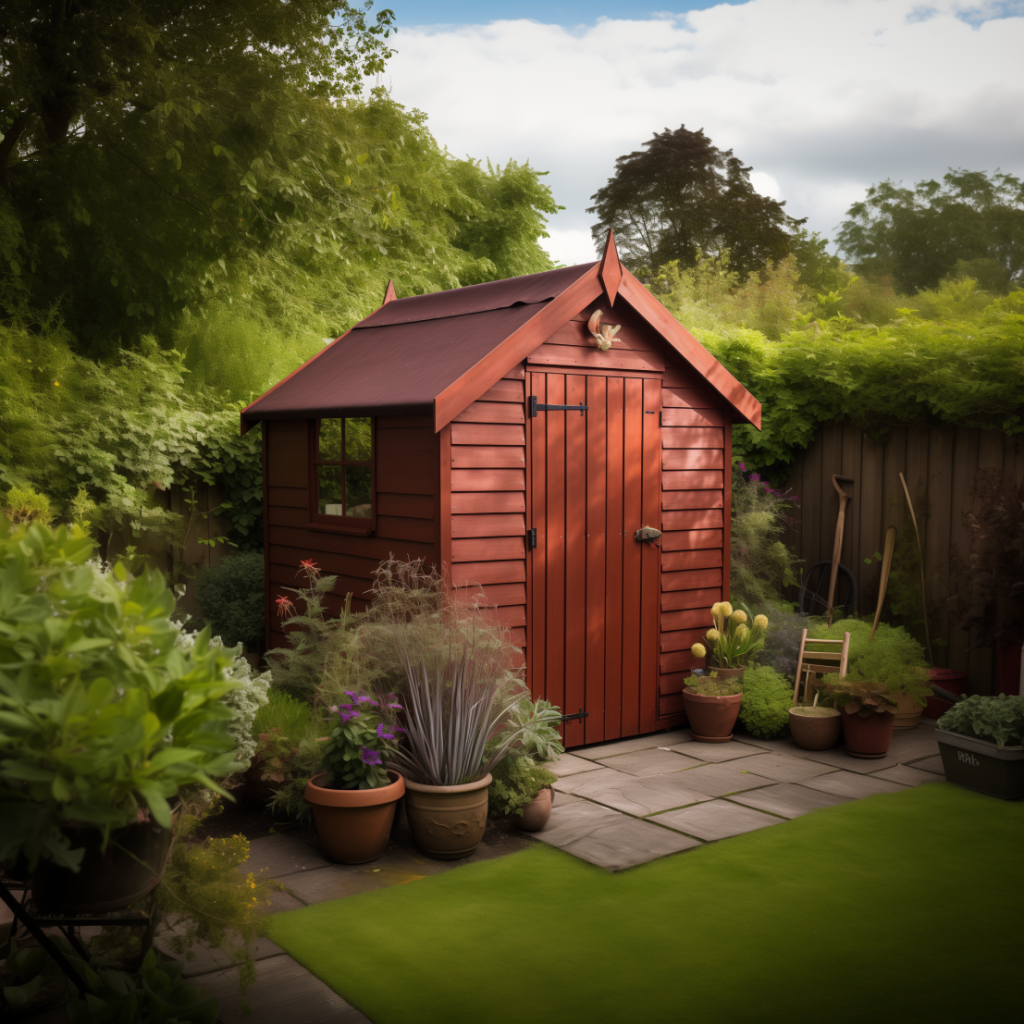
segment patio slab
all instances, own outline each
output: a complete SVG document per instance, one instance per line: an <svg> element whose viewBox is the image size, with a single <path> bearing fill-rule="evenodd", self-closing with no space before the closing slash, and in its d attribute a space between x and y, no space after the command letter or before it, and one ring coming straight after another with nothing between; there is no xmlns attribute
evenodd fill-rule
<svg viewBox="0 0 1024 1024"><path fill-rule="evenodd" d="M562 778L583 772L592 771L600 768L602 766L591 760L566 753L554 761L546 763L545 767L558 777Z"/></svg>
<svg viewBox="0 0 1024 1024"><path fill-rule="evenodd" d="M686 787L713 797L723 796L727 794L764 786L769 784L769 780L739 767L744 761L721 764L709 764L690 769L682 774L683 783Z"/></svg>
<svg viewBox="0 0 1024 1024"><path fill-rule="evenodd" d="M638 777L646 777L681 771L698 766L703 762L673 751L655 748L626 753L600 760L600 765Z"/></svg>
<svg viewBox="0 0 1024 1024"><path fill-rule="evenodd" d="M818 791L792 783L781 783L776 785L735 795L727 798L733 802L791 819L818 809L847 802L849 798Z"/></svg>
<svg viewBox="0 0 1024 1024"><path fill-rule="evenodd" d="M777 782L797 782L837 770L831 766L783 754L766 753L751 759L747 759L732 764L739 764L750 772Z"/></svg>
<svg viewBox="0 0 1024 1024"><path fill-rule="evenodd" d="M680 810L670 811L656 817L659 823L706 841L719 840L781 823L783 819L723 800L716 800Z"/></svg>
<svg viewBox="0 0 1024 1024"><path fill-rule="evenodd" d="M553 809L552 818L545 829L535 834L535 838L608 871L619 871L700 845L697 840L583 800L570 797Z"/></svg>
<svg viewBox="0 0 1024 1024"><path fill-rule="evenodd" d="M937 774L944 777L945 773L940 754L911 762L912 766L916 769L922 770Z"/></svg>
<svg viewBox="0 0 1024 1024"><path fill-rule="evenodd" d="M691 738L689 731L681 729L604 743L584 748L577 748L572 751L573 755L594 761L631 752L686 742Z"/></svg>
<svg viewBox="0 0 1024 1024"><path fill-rule="evenodd" d="M257 874L266 869L265 877L276 878L288 876L327 866L333 863L308 844L299 838L283 834L278 834L252 840L249 847L249 858L240 868L244 873L253 872Z"/></svg>
<svg viewBox="0 0 1024 1024"><path fill-rule="evenodd" d="M914 766L899 765L872 774L870 778L877 778L907 786L915 786L931 782L939 782L943 780L930 771L921 770Z"/></svg>
<svg viewBox="0 0 1024 1024"><path fill-rule="evenodd" d="M646 777L638 777L609 769L599 771L573 777L555 784L553 788L560 793L572 794L628 814L641 817L711 799L706 795L686 786L685 776L675 773Z"/></svg>
<svg viewBox="0 0 1024 1024"><path fill-rule="evenodd" d="M823 792L855 799L863 798L881 793L889 793L901 791L907 787L886 780L847 771L839 771L803 781L801 785Z"/></svg>
<svg viewBox="0 0 1024 1024"><path fill-rule="evenodd" d="M703 762L712 763L719 763L749 757L761 755L764 751L735 742L717 743L710 743L698 741L691 741L687 743L674 745L666 749Z"/></svg>
<svg viewBox="0 0 1024 1024"><path fill-rule="evenodd" d="M729 745L740 745L781 754L792 754L799 756L804 753L790 738L785 737L770 739L761 739L744 734L736 737Z"/></svg>
<svg viewBox="0 0 1024 1024"><path fill-rule="evenodd" d="M842 746L825 751L806 751L802 753L806 759L844 770L865 774L871 774L877 771L922 759L937 753L937 745L933 742L929 744L905 744L902 752L891 746L888 754L882 758L867 759L851 757Z"/></svg>

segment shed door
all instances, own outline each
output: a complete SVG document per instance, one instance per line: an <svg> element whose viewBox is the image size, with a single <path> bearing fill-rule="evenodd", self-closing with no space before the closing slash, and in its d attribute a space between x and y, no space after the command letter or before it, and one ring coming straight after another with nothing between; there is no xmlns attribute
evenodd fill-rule
<svg viewBox="0 0 1024 1024"><path fill-rule="evenodd" d="M565 724L565 745L574 746L654 731L658 700L659 549L655 543L637 541L633 534L643 526L661 527L661 377L618 377L536 372L527 374L529 461L528 527L536 528L536 545L528 555L528 677L534 697L546 697L571 715L586 710L588 717ZM541 405L587 405L588 411L539 411L535 418L529 415L530 395Z"/></svg>

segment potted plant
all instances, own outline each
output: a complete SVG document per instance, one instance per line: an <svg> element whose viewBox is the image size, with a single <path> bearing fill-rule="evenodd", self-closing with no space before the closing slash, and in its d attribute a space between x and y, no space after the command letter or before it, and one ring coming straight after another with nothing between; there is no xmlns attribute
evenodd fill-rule
<svg viewBox="0 0 1024 1024"><path fill-rule="evenodd" d="M693 739L705 742L727 742L732 739L734 726L738 716L743 698L742 684L737 677L720 677L716 669L707 677L691 675L683 692L684 708L691 726Z"/></svg>
<svg viewBox="0 0 1024 1024"><path fill-rule="evenodd" d="M305 798L312 806L319 837L331 858L342 864L359 864L377 859L384 850L390 834L397 802L406 792L405 780L397 771L385 769L385 761L393 758L397 749L396 734L402 730L390 723L394 713L403 710L392 694L384 702L354 691L348 691L349 702L330 708L339 720L323 746L323 771L306 783Z"/></svg>
<svg viewBox="0 0 1024 1024"><path fill-rule="evenodd" d="M789 709L788 716L791 735L796 745L802 749L813 751L830 749L838 743L842 730L841 712L835 708L816 705L812 706L796 706Z"/></svg>
<svg viewBox="0 0 1024 1024"><path fill-rule="evenodd" d="M897 695L891 692L886 685L870 680L858 680L848 676L833 683L827 681L819 685L828 695L840 712L846 752L854 757L869 759L883 757L887 754L893 731L897 706Z"/></svg>
<svg viewBox="0 0 1024 1024"><path fill-rule="evenodd" d="M972 696L958 702L937 721L935 731L947 780L969 789L1002 799L1018 799L1024 796L1024 703L1021 697L1001 694L997 696Z"/></svg>
<svg viewBox="0 0 1024 1024"><path fill-rule="evenodd" d="M714 625L705 635L705 643L694 644L691 651L697 659L708 658L708 667L717 672L719 679L741 677L751 657L764 646L764 639L768 624L768 618L762 614L754 616L752 623L748 624L750 617L747 611L740 608L734 609L730 602L717 602L710 608Z"/></svg>
<svg viewBox="0 0 1024 1024"><path fill-rule="evenodd" d="M108 573L94 560L95 542L78 526L53 530L39 523L15 528L0 518L0 710L3 722L0 744L0 862L17 862L31 878L36 903L65 911L111 910L137 900L155 887L166 862L177 796L185 787L202 786L227 795L210 777L224 777L237 768L236 747L228 729L233 713L220 699L241 684L229 674L233 653L212 645L206 630L185 650L176 641L180 630L170 619L176 601L158 571L131 578L120 562Z"/></svg>

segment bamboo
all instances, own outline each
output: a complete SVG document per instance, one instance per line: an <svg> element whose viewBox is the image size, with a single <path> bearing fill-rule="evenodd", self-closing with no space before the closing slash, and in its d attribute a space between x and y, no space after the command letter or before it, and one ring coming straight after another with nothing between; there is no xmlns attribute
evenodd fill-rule
<svg viewBox="0 0 1024 1024"><path fill-rule="evenodd" d="M918 547L921 576L923 616L929 664L933 663L932 650L930 640L930 633L928 623L928 615L925 591L924 556L914 510L908 488L902 471L899 475L910 512Z"/></svg>
<svg viewBox="0 0 1024 1024"><path fill-rule="evenodd" d="M889 577L890 573L897 531L895 526L890 526L886 534L881 569L881 577L876 612L869 640L872 640L880 620Z"/></svg>

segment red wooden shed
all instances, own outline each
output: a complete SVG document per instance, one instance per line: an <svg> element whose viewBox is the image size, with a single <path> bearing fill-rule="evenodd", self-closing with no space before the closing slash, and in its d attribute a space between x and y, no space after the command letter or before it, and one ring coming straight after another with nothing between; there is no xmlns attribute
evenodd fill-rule
<svg viewBox="0 0 1024 1024"><path fill-rule="evenodd" d="M271 646L285 641L271 608L282 587L295 586L298 562L309 557L338 578L337 590L363 598L379 561L393 553L447 567L453 588L483 586L485 598L523 650L530 690L580 717L565 724L568 747L652 732L681 723L683 674L692 664L689 649L709 624L709 606L728 595L731 423L760 424L760 405L620 263L611 237L600 262L398 300L391 286L381 307L242 412L243 429L263 421L265 554L268 585L267 635ZM621 328L608 352L599 350L587 324L595 309ZM643 526L662 530L660 539L636 539Z"/></svg>

